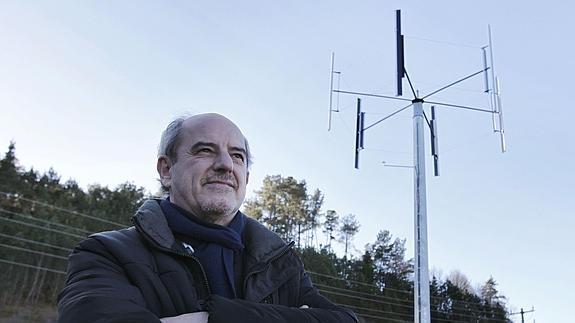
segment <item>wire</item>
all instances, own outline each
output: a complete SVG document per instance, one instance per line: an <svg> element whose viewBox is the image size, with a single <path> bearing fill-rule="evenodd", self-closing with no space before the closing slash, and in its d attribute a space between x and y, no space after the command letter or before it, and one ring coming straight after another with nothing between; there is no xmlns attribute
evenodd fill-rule
<svg viewBox="0 0 575 323"><path fill-rule="evenodd" d="M340 288L322 284L314 283L314 286L316 286L324 288L329 288L345 292L351 292L357 295L362 295L370 297L375 297L384 299L388 299L400 301L410 303L409 307L412 308L413 306L413 300L404 300L392 297L379 295L375 294L356 291L349 289ZM397 304L400 305L405 305L403 304ZM393 303L389 303L387 304L391 304Z"/></svg>
<svg viewBox="0 0 575 323"><path fill-rule="evenodd" d="M389 312L373 309L366 308L362 307L343 304L339 304L335 304L338 305L355 309L362 310L377 312L380 312L384 314L387 313L400 316L408 316L406 315L412 316L409 314L402 314L393 312ZM437 321L454 322L458 322L467 323L467 321L448 320L439 318L433 318L432 322L433 321ZM406 322L402 320L397 320L388 318L384 318L382 317L381 319L398 321L401 322Z"/></svg>
<svg viewBox="0 0 575 323"><path fill-rule="evenodd" d="M399 97L384 95L373 94L367 93L358 92L352 91L334 90L334 92L338 92L339 93L356 95L372 97L384 98L397 100L406 101L411 101L413 100Z"/></svg>
<svg viewBox="0 0 575 323"><path fill-rule="evenodd" d="M30 219L44 223L51 225L59 226L63 228L80 231L82 233L87 234L92 233L88 231L83 229L62 224L48 220L37 218L31 215L15 212L0 208L0 212L2 212L14 215L28 219Z"/></svg>
<svg viewBox="0 0 575 323"><path fill-rule="evenodd" d="M383 304L390 305L407 308L413 309L413 306L405 305L381 301L358 296L351 295L337 292L330 291L323 289L319 289L318 287L318 290L324 293L329 294L351 298L367 301L379 304Z"/></svg>
<svg viewBox="0 0 575 323"><path fill-rule="evenodd" d="M391 321L403 323L413 323L413 321L407 321L403 320L393 319L377 316L366 314L361 313L357 313L360 317L364 317L376 319L388 321Z"/></svg>
<svg viewBox="0 0 575 323"><path fill-rule="evenodd" d="M4 220L5 221L14 223L43 230L61 234L69 236L76 238L84 239L86 237L84 236L83 236L71 233L61 231L49 228L47 228L33 224L28 223L0 216L0 220Z"/></svg>
<svg viewBox="0 0 575 323"><path fill-rule="evenodd" d="M310 274L324 277L342 281L349 283L371 287L379 288L377 285L373 284L366 283L353 280L350 280L330 275L322 274L310 271L305 271ZM395 289L386 287L384 289L389 291L393 291L406 294L412 294L412 292L404 290ZM452 299L452 301L457 302L463 304L476 305L476 303L468 302L462 300ZM445 299L441 297L437 296L430 296L430 298L442 301L446 300Z"/></svg>
<svg viewBox="0 0 575 323"><path fill-rule="evenodd" d="M49 207L55 209L63 211L71 214L80 216L109 224L115 225L119 227L125 227L125 225L120 223L100 218L90 215L67 209L50 204L43 202L35 200L22 197L19 193L8 193L0 191L0 193L8 197L14 196L15 198L24 200L30 202Z"/></svg>
<svg viewBox="0 0 575 323"><path fill-rule="evenodd" d="M413 308L413 306L404 305L387 302L358 296L356 296L348 294L336 292L318 288L318 290L324 293L329 294L347 297L371 302L379 304L394 305L396 305L402 307Z"/></svg>
<svg viewBox="0 0 575 323"><path fill-rule="evenodd" d="M452 42L437 40L413 36L408 36L404 35L405 38L413 39L417 40L430 42L448 45L453 46L471 48L480 50L482 47Z"/></svg>
<svg viewBox="0 0 575 323"><path fill-rule="evenodd" d="M410 104L404 107L399 109L383 118L377 121L364 129L364 131L365 131L370 128L391 117L403 111L413 105L413 103L410 103Z"/></svg>
<svg viewBox="0 0 575 323"><path fill-rule="evenodd" d="M14 265L16 265L28 268L40 270L43 270L60 274L66 274L66 272L54 269L26 264L17 262L15 262L3 259L0 259L0 262L3 263Z"/></svg>
<svg viewBox="0 0 575 323"><path fill-rule="evenodd" d="M495 113L491 110L490 110L479 108L472 107L461 105L452 104L446 103L436 102L428 101L424 101L429 104L433 104L448 107L457 108L470 110L475 111L484 112L492 114Z"/></svg>
<svg viewBox="0 0 575 323"><path fill-rule="evenodd" d="M471 93L485 95L486 91L482 89L480 90L473 88L460 86L456 86L452 88L455 91ZM422 89L427 89L433 87L437 87L443 85L434 82L418 81L414 83L417 86L421 86Z"/></svg>
<svg viewBox="0 0 575 323"><path fill-rule="evenodd" d="M393 303L375 300L362 297L335 292L329 291L322 289L317 289L324 293L358 299L361 300L368 301L379 304L384 304L412 309L413 309L413 305L410 306ZM463 317L467 317L475 319L479 317L486 320L501 321L497 319L491 319L483 317L476 315L471 315L459 313L455 313L433 309L430 309L431 312L451 315L455 315ZM452 307L453 309L458 310L465 310L469 311L469 309ZM377 296L376 294L372 296ZM478 312L481 313L482 311Z"/></svg>
<svg viewBox="0 0 575 323"><path fill-rule="evenodd" d="M10 245L5 245L7 244L0 243L0 247L3 247L15 250L17 250L32 253L55 258L65 260L67 261L69 259L66 257L60 256L52 254L34 250Z"/></svg>
<svg viewBox="0 0 575 323"><path fill-rule="evenodd" d="M405 313L401 313L386 311L381 310L373 309L362 307L351 305L344 304L340 303L336 303L336 305L338 305L346 307L369 311L375 312L383 314L390 314L400 316L405 316L412 317L412 314Z"/></svg>
<svg viewBox="0 0 575 323"><path fill-rule="evenodd" d="M459 83L464 81L481 73L485 72L490 68L484 68L484 69L469 75L458 80L442 87L424 96L422 99L425 99L431 96L448 88Z"/></svg>
<svg viewBox="0 0 575 323"><path fill-rule="evenodd" d="M353 298L372 302L380 304L385 304L395 306L408 308L413 309L413 306L408 306L399 304L384 302L352 295L348 295L341 293L327 291L322 289L317 289L324 293ZM491 321L497 321L506 322L505 320L495 319L488 318L477 315L471 315L459 313L455 313L433 309L429 309L434 313L453 315L475 319L479 318L479 319ZM343 304L343 306L352 307L357 307L352 305L347 304ZM382 312L381 310L377 310L373 309L363 308L372 311L377 311ZM392 312L384 312L387 313L391 313L399 315L405 315L401 314ZM378 296L377 294L372 296ZM462 310L464 308L458 308ZM453 309L458 309L457 307ZM482 313L483 311L478 312Z"/></svg>
<svg viewBox="0 0 575 323"><path fill-rule="evenodd" d="M57 249L64 251L71 252L73 249L54 245L34 240L31 240L19 237L8 235L1 233L0 232L0 237L9 238L7 239L12 239L28 243L30 243L39 245L52 248Z"/></svg>

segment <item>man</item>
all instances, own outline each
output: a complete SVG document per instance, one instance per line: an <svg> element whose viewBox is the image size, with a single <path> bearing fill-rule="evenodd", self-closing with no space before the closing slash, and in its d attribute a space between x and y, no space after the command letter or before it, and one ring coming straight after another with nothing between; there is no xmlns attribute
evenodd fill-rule
<svg viewBox="0 0 575 323"><path fill-rule="evenodd" d="M173 121L163 133L160 145L157 168L162 186L169 194L167 199L145 201L133 218L134 226L126 229L95 234L79 244L70 256L66 286L59 296L59 323L95 322L182 323L214 322L357 322L355 315L350 311L335 305L319 294L313 286L291 244L287 245L276 235L257 222L238 211L245 197L251 157L247 141L237 126L223 116L216 114L204 114Z"/></svg>

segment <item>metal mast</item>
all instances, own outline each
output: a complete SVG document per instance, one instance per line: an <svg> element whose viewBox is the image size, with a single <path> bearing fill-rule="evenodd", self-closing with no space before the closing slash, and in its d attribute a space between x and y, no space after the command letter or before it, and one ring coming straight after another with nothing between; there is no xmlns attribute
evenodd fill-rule
<svg viewBox="0 0 575 323"><path fill-rule="evenodd" d="M503 117L498 79L493 71L493 53L491 39L491 31L489 27L489 45L481 47L483 60L483 69L472 73L422 96L415 89L405 67L404 48L404 37L401 31L401 24L400 9L396 12L397 88L396 96L345 90L333 89L333 78L335 73L340 78L341 72L334 70L334 53L331 58L330 89L330 99L328 131L331 127L331 118L332 112L340 112L332 107L332 93L358 95L357 99L355 160L354 167L359 170L359 152L364 149L364 135L365 131L413 106L413 165L408 166L400 165L384 165L392 167L412 168L414 172L414 245L415 249L414 278L414 323L431 323L429 277L427 218L426 180L425 153L425 127L428 126L430 131L431 152L434 163L434 175L439 177L439 158L438 133L435 106L487 113L492 114L493 131L500 134L502 152L506 151ZM490 109L486 108L443 102L426 101L430 97L451 87L483 73L485 84L485 91L490 97ZM364 126L366 113L362 111L360 96L363 96L411 102L407 105L398 109L368 126ZM406 77L414 99L403 98L402 81ZM422 103L431 104L431 120L427 119ZM489 60L485 51L489 48Z"/></svg>
<svg viewBox="0 0 575 323"><path fill-rule="evenodd" d="M414 308L415 323L427 323L431 322L430 309L429 275L428 264L427 214L426 199L426 182L425 159L424 117L423 112L423 100L419 99L413 99L413 117L414 169L414 218L415 230L414 235L415 239L415 262L414 297L415 310Z"/></svg>

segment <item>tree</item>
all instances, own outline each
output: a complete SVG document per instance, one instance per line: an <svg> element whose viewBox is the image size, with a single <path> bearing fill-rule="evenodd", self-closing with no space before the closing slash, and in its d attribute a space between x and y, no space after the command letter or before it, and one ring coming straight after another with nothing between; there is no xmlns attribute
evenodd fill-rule
<svg viewBox="0 0 575 323"><path fill-rule="evenodd" d="M16 190L19 183L19 174L20 168L15 153L15 142L10 142L8 149L3 159L0 160L0 190L9 191Z"/></svg>
<svg viewBox="0 0 575 323"><path fill-rule="evenodd" d="M0 309L21 304L29 304L48 303L54 301L64 282L65 276L60 274L66 270L66 259L71 250L79 241L93 232L119 228L130 225L129 219L141 202L146 194L143 188L127 183L112 189L96 185L91 186L86 193L73 179L61 184L61 176L52 168L43 174L33 169L26 170L19 166L15 153L14 143L11 143L7 153L0 161L0 227L0 258L10 264L0 263ZM52 271L47 271L26 266L47 268Z"/></svg>
<svg viewBox="0 0 575 323"><path fill-rule="evenodd" d="M305 231L308 233L306 239L306 247L315 246L316 234L317 228L320 224L321 210L324 200L324 194L318 189L316 189L313 194L308 197L307 206L307 218Z"/></svg>
<svg viewBox="0 0 575 323"><path fill-rule="evenodd" d="M490 305L491 305L495 302L497 302L500 297L498 294L498 290L496 288L497 284L493 277L490 277L484 284L484 285L480 287L480 295L483 300Z"/></svg>
<svg viewBox="0 0 575 323"><path fill-rule="evenodd" d="M339 230L340 232L340 239L344 242L345 250L344 254L346 259L348 252L348 247L351 241L355 235L359 231L360 225L356 218L354 214L348 214L342 218Z"/></svg>
<svg viewBox="0 0 575 323"><path fill-rule="evenodd" d="M360 225L351 214L340 219L335 210L321 211L325 197L319 189L308 195L306 181L275 175L265 177L263 186L255 198L244 206L245 213L260 220L286 239L302 240L306 247L298 250L313 281L332 301L374 311L383 311L389 320L402 320L413 315L411 274L412 262L405 259L405 240L393 237L388 230L380 231L374 243L366 246L364 254L359 259L347 259L349 244ZM18 165L13 142L0 162L0 193L0 211L0 216L6 221L0 221L0 258L15 263L64 271L69 250L80 240L93 232L118 228L129 224L129 219L146 195L144 189L127 182L113 189L99 185L92 185L83 190L74 180L63 181L53 168L43 174L31 168L27 170ZM468 279L461 273L457 273L444 282L434 277L431 282L432 319L443 321L507 321L507 315L504 296L500 295L495 281L492 277L474 294ZM65 275L15 265L0 263L0 311L21 304L45 304L53 302L64 283ZM346 257L339 258L331 249L331 242L338 234L346 244ZM327 238L327 245L319 251L310 246L316 236L315 231L320 225ZM383 301L378 297L404 304L399 306ZM370 293L357 298L351 293ZM29 251L43 252L40 256ZM348 289L350 296L340 289ZM369 295L378 296L375 301Z"/></svg>
<svg viewBox="0 0 575 323"><path fill-rule="evenodd" d="M310 222L309 203L307 192L307 187L305 181L298 181L291 176L285 178L279 175L268 176L264 178L262 189L256 192L256 198L245 203L244 208L244 212L264 223L272 230L281 236L286 241L297 239L298 247L301 247L301 237L304 232L311 227Z"/></svg>
<svg viewBox="0 0 575 323"><path fill-rule="evenodd" d="M472 294L474 293L473 289L469 280L461 271L457 270L454 270L449 274L448 279L454 286L456 286L463 291L467 293Z"/></svg>
<svg viewBox="0 0 575 323"><path fill-rule="evenodd" d="M395 289L404 289L408 290L410 286L408 279L408 274L414 271L411 261L405 261L405 239L393 238L391 234L388 230L383 230L378 233L376 240L373 244L366 246L373 259L375 267L376 278L376 282L383 290L386 286Z"/></svg>
<svg viewBox="0 0 575 323"><path fill-rule="evenodd" d="M335 240L334 233L334 232L337 228L339 221L339 217L336 211L334 210L327 210L325 215L325 219L323 225L324 226L323 231L327 235L326 242L326 247L328 251L331 251L331 242L334 238Z"/></svg>

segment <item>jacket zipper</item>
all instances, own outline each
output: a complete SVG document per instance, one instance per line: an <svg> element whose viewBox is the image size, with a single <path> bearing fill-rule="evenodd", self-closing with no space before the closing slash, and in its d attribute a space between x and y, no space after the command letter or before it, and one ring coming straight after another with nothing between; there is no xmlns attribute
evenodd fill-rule
<svg viewBox="0 0 575 323"><path fill-rule="evenodd" d="M260 273L267 269L271 264L273 262L278 259L284 255L289 251L290 251L295 243L294 240L287 245L283 251L270 259L262 268L255 270L251 272L247 275L246 276L244 280L244 293L247 287L247 282L249 278L253 275Z"/></svg>
<svg viewBox="0 0 575 323"><path fill-rule="evenodd" d="M209 297L212 293L208 282L207 275L203 267L198 258L190 254L184 253L177 250L171 249L160 245L149 236L145 230L139 229L141 226L137 218L133 217L132 219L135 224L136 229L145 236L147 240L157 247L159 249L171 253L188 258L194 260L197 264L203 277L203 282Z"/></svg>

